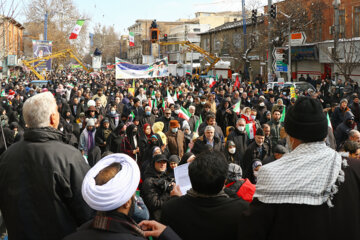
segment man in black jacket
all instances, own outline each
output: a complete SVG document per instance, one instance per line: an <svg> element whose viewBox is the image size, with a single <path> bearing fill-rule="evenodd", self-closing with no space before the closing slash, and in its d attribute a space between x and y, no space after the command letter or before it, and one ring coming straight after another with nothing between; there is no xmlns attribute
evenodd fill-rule
<svg viewBox="0 0 360 240"><path fill-rule="evenodd" d="M249 210L244 216L244 220L239 226L238 240L258 240L262 239L273 240L280 240L291 239L295 240L306 239L332 240L339 239L360 239L360 190L360 161L344 160L340 154L325 145L324 141L328 131L328 124L326 116L323 111L320 101L311 98L299 97L294 106L289 108L285 118L285 129L288 135L287 141L292 151L272 163L261 167L257 179L256 192Z"/></svg>
<svg viewBox="0 0 360 240"><path fill-rule="evenodd" d="M75 231L78 226L91 218L93 212L84 202L80 192L82 181L89 167L85 162L79 150L62 142L63 134L57 130L59 123L59 115L54 97L49 91L31 97L25 103L23 109L24 118L28 128L24 135L24 140L12 145L0 158L0 209L4 217L10 239L60 239L70 233Z"/></svg>
<svg viewBox="0 0 360 240"><path fill-rule="evenodd" d="M244 119L242 118L241 118L237 120L237 121L235 130L231 132L227 139L227 141L233 141L236 145L236 151L235 156L236 154L236 159L239 159L241 167L244 168L243 161L244 155L247 148L248 137L245 130L246 123Z"/></svg>
<svg viewBox="0 0 360 240"><path fill-rule="evenodd" d="M223 154L215 151L213 152L205 152L197 156L195 161L189 164L189 175L192 187L185 196L177 197L175 196L166 203L163 207L161 221L164 224L168 225L183 239L192 240L205 239L209 240L228 239L236 239L237 228L241 220L240 214L248 208L248 203L241 199L229 198L223 190L225 181L228 173L228 164ZM172 193L178 190L177 186Z"/></svg>

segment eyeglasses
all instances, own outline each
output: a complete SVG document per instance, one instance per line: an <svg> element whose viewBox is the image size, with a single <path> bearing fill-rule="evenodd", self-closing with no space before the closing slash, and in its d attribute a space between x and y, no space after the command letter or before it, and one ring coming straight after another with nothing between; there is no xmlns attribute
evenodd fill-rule
<svg viewBox="0 0 360 240"><path fill-rule="evenodd" d="M165 113L166 115L170 115L172 113Z"/></svg>

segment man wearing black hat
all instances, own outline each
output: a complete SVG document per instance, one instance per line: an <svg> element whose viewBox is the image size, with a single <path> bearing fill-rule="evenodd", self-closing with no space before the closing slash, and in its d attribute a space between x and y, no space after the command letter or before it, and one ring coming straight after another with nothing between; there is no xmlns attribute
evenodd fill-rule
<svg viewBox="0 0 360 240"><path fill-rule="evenodd" d="M323 111L321 104L318 100L306 97L300 97L293 106L288 109L285 120L285 129L288 135L287 141L292 151L281 158L260 168L257 178L256 192L249 212L245 214L243 224L239 226L239 239L274 239L278 240L293 239L331 239L360 239L360 161L344 160L341 155L326 145L324 140L327 136L328 128L327 119Z"/></svg>
<svg viewBox="0 0 360 240"><path fill-rule="evenodd" d="M262 160L270 155L270 150L268 149L268 145L264 145L265 136L264 132L262 128L258 128L256 131L255 137L255 141L252 142L248 147L245 152L243 165L244 167L244 178L248 178L252 183L255 183L255 178L253 174L252 164L253 164L254 159L258 159L262 161Z"/></svg>

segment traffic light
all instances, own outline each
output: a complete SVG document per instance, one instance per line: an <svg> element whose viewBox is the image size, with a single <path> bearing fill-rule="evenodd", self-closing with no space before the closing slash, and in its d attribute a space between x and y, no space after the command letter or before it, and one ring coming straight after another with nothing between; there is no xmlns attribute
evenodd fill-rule
<svg viewBox="0 0 360 240"><path fill-rule="evenodd" d="M152 29L154 28L150 29L150 34L152 43L154 43L158 41L159 39L159 30L157 29Z"/></svg>
<svg viewBox="0 0 360 240"><path fill-rule="evenodd" d="M276 19L277 11L277 6L274 4L272 4L270 8L270 17L274 19Z"/></svg>
<svg viewBox="0 0 360 240"><path fill-rule="evenodd" d="M166 41L166 43L168 39L168 35L166 34L164 34L164 41Z"/></svg>
<svg viewBox="0 0 360 240"><path fill-rule="evenodd" d="M284 50L283 57L283 58L282 62L286 64L290 63L289 62L288 59L289 61L289 51L288 49Z"/></svg>
<svg viewBox="0 0 360 240"><path fill-rule="evenodd" d="M255 23L257 22L257 10L255 9L256 10L252 10L252 22Z"/></svg>

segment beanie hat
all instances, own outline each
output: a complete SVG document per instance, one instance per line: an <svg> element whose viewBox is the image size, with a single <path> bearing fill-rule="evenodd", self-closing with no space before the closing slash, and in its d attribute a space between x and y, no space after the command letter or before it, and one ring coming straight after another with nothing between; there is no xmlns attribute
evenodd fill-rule
<svg viewBox="0 0 360 240"><path fill-rule="evenodd" d="M172 155L170 156L168 161L170 162L174 162L178 164L180 161L180 159L178 155Z"/></svg>
<svg viewBox="0 0 360 240"><path fill-rule="evenodd" d="M306 142L310 142L323 141L326 137L328 133L328 124L327 119L323 111L321 104L318 100L307 97L300 97L293 106L289 108L285 117L285 125L284 123L285 130L290 136L295 138Z"/></svg>
<svg viewBox="0 0 360 240"><path fill-rule="evenodd" d="M262 128L258 128L256 131L256 134L255 135L261 136L265 136L264 132Z"/></svg>
<svg viewBox="0 0 360 240"><path fill-rule="evenodd" d="M344 99L341 100L340 103L341 104L344 102L348 103L348 100L344 98Z"/></svg>

